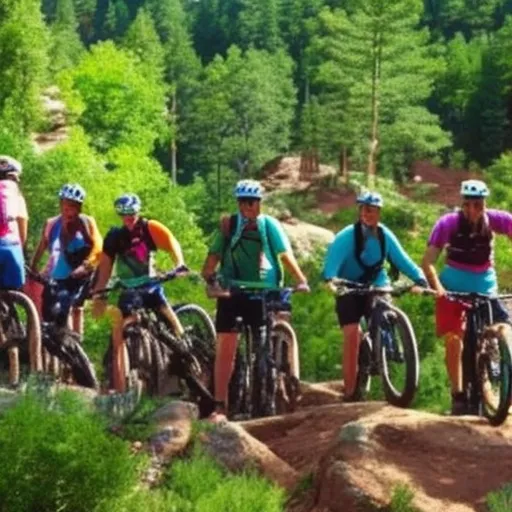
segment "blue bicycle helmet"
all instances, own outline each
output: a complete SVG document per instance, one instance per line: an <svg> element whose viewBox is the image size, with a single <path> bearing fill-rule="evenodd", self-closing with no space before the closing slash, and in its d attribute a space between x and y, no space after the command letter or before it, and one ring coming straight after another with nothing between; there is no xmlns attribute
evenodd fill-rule
<svg viewBox="0 0 512 512"><path fill-rule="evenodd" d="M483 181L477 180L466 180L461 183L460 195L465 197L480 198L484 198L488 196L490 192L487 186Z"/></svg>
<svg viewBox="0 0 512 512"><path fill-rule="evenodd" d="M85 201L86 194L85 190L78 184L64 184L60 190L58 195L59 199L63 200L68 200L76 202L81 204Z"/></svg>
<svg viewBox="0 0 512 512"><path fill-rule="evenodd" d="M263 196L263 188L261 184L257 181L251 180L242 180L237 183L235 190L235 196L237 199L241 199L245 198L250 199L256 199L261 200Z"/></svg>
<svg viewBox="0 0 512 512"><path fill-rule="evenodd" d="M140 212L142 205L140 198L135 194L124 194L115 200L114 205L116 212L120 215L134 215Z"/></svg>
<svg viewBox="0 0 512 512"><path fill-rule="evenodd" d="M379 193L367 191L365 191L358 196L356 200L357 204L373 206L377 207L382 208L384 204L382 197Z"/></svg>

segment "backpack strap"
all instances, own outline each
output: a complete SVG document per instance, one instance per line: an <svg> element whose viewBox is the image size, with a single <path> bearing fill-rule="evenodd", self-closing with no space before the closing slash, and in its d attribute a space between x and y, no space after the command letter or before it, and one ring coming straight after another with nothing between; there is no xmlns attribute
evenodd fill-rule
<svg viewBox="0 0 512 512"><path fill-rule="evenodd" d="M273 259L276 264L276 275L278 286L282 283L284 277L278 255L273 246L271 240L270 236L269 223L265 216L265 228L268 246L271 253Z"/></svg>
<svg viewBox="0 0 512 512"><path fill-rule="evenodd" d="M381 255L379 260L374 265L368 265L363 262L361 256L364 249L364 239L363 230L361 222L356 222L354 225L355 251L355 257L357 262L363 270L363 275L357 280L364 283L368 283L374 280L383 267L386 256L385 234L383 229L381 226L377 226L377 237L379 242Z"/></svg>

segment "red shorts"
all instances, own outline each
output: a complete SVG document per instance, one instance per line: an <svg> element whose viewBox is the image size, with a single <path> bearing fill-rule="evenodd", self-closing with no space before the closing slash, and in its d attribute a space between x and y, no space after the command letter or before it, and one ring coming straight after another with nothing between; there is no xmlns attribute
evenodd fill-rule
<svg viewBox="0 0 512 512"><path fill-rule="evenodd" d="M445 297L438 297L436 300L436 328L437 336L442 336L448 333L454 333L458 335L462 335L465 327L466 314L467 306L457 301L450 300Z"/></svg>

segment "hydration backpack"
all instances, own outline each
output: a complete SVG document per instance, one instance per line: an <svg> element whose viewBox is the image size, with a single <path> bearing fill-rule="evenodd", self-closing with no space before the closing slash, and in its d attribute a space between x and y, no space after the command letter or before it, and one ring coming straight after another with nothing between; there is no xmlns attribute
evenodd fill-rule
<svg viewBox="0 0 512 512"><path fill-rule="evenodd" d="M386 242L384 231L381 226L377 226L377 237L379 242L381 255L379 260L373 265L368 265L363 262L361 256L364 249L364 238L362 224L358 222L354 224L355 250L355 257L358 263L364 270L363 275L358 280L365 284L373 282L384 266L384 263L386 259ZM399 271L388 256L387 259L390 265L389 276L392 281L398 280L399 275Z"/></svg>
<svg viewBox="0 0 512 512"><path fill-rule="evenodd" d="M223 265L224 263L225 257L228 250L234 251L242 239L242 235L232 249L231 247L231 241L236 232L237 226L238 214L234 214L232 215L223 217L220 222L220 229L225 238L224 249L221 260ZM265 218L265 229L269 247L273 260L278 263L279 261L277 254L273 248L270 240L268 224ZM279 284L282 280L282 271L279 263L277 266L277 281ZM240 273L233 258L233 266L235 274L235 278L239 279ZM260 239L260 243L262 246L262 242Z"/></svg>
<svg viewBox="0 0 512 512"><path fill-rule="evenodd" d="M13 201L17 199L18 191L16 190L18 186L16 183L10 180L0 180L0 237L7 235L9 231L9 222L15 219L8 215L9 209L8 205L9 201Z"/></svg>

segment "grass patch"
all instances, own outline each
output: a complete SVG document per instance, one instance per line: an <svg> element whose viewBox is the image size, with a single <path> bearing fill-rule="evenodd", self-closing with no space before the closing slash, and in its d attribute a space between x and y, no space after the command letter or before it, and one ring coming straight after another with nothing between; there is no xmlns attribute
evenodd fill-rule
<svg viewBox="0 0 512 512"><path fill-rule="evenodd" d="M410 487L406 484L397 484L393 489L392 494L391 501L389 505L385 510L388 512L417 512L418 509L411 504L414 498L414 493Z"/></svg>
<svg viewBox="0 0 512 512"><path fill-rule="evenodd" d="M501 487L499 490L489 493L486 498L486 503L490 512L510 512L512 509L512 483L508 483Z"/></svg>

